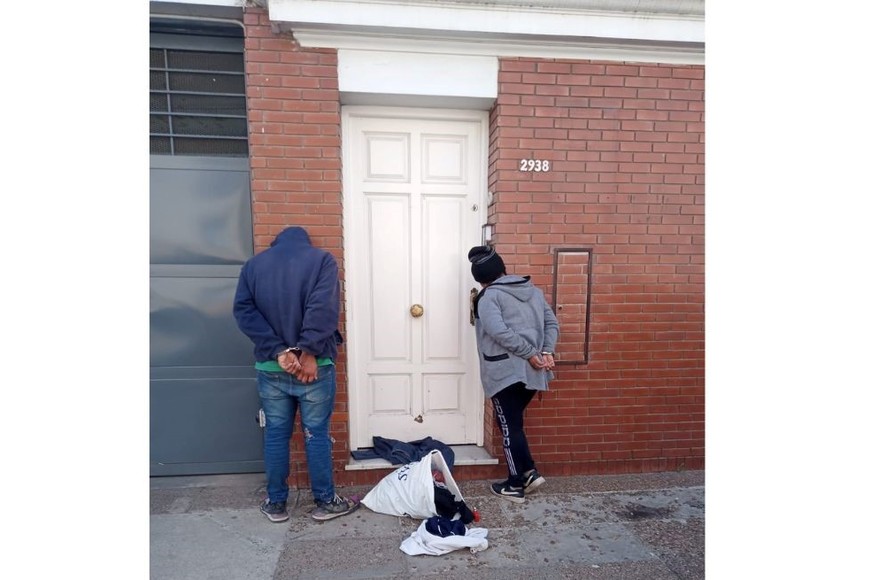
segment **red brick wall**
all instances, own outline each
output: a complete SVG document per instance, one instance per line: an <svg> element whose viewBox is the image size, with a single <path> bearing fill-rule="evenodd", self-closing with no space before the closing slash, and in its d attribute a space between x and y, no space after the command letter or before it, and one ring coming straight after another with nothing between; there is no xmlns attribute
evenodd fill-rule
<svg viewBox="0 0 870 580"><path fill-rule="evenodd" d="M245 15L246 34L245 49L254 224L255 245L259 250L267 247L277 233L289 225L305 226L316 243L341 257L342 248L341 201L340 113L337 74L337 53L331 49L301 49L291 36L273 34L263 10L248 10Z"/></svg>
<svg viewBox="0 0 870 580"><path fill-rule="evenodd" d="M552 249L591 245L595 254L589 365L559 366L552 391L530 405L528 419L531 448L543 472L550 474L635 472L702 468L704 454L703 331L703 68L502 58L498 101L491 114L490 187L495 196L489 220L496 224L494 241L512 272L531 275L549 297L553 266ZM305 225L314 243L336 255L343 280L340 114L336 50L300 48L290 35L274 33L263 9L245 9L247 86L256 251L263 250L286 225ZM346 359L343 349L338 361L338 393L333 425L336 484L376 484L390 470L344 471L349 452ZM299 425L292 444L291 486L308 487ZM503 477L504 466L456 467L455 477L462 479ZM520 173L517 160L530 157L550 160L553 165L548 173ZM501 459L499 433L487 408L485 441L488 449Z"/></svg>
<svg viewBox="0 0 870 580"><path fill-rule="evenodd" d="M704 468L704 67L519 58L500 60L498 101L491 114L490 186L495 202L490 208L490 222L495 223L494 244L513 273L529 275L551 298L555 248L591 247L594 252L589 365L559 365L552 391L530 404L527 430L533 454L545 473L611 473ZM551 161L550 172L519 172L519 163L524 157Z"/></svg>

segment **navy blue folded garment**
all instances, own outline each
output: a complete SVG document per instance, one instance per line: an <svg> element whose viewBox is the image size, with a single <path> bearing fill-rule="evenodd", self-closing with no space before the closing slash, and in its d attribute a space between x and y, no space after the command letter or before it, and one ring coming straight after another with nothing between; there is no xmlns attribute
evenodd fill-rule
<svg viewBox="0 0 870 580"><path fill-rule="evenodd" d="M417 461L434 450L439 450L447 463L448 469L453 470L455 455L452 449L442 442L429 437L414 441L408 442L376 436L372 437L374 449L370 450L366 449L350 452L353 458L359 460L382 458L394 465L403 465Z"/></svg>
<svg viewBox="0 0 870 580"><path fill-rule="evenodd" d="M440 516L434 516L427 519L425 523L425 528L430 533L442 537L447 537L453 535L457 535L464 536L466 532L466 526L461 520L453 520Z"/></svg>
<svg viewBox="0 0 870 580"><path fill-rule="evenodd" d="M363 449L351 451L351 455L354 459L359 460L381 459L382 457L372 449Z"/></svg>

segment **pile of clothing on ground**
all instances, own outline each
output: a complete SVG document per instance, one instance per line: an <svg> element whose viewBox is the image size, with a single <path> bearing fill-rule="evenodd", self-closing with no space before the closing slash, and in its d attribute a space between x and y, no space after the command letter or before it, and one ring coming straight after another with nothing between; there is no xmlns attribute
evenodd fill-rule
<svg viewBox="0 0 870 580"><path fill-rule="evenodd" d="M450 471L450 467L439 449L435 449L426 454L419 460L403 465L383 478L362 500L362 504L375 512L423 520L417 530L401 543L400 549L410 555L441 555L455 550L469 548L473 553L488 549L488 529L469 525L479 521L479 514L467 505Z"/></svg>

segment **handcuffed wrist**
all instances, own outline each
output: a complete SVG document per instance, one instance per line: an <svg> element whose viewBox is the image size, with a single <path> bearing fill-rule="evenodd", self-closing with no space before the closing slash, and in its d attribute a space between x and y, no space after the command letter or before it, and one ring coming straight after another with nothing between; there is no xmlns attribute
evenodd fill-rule
<svg viewBox="0 0 870 580"><path fill-rule="evenodd" d="M298 356L300 353L300 349L297 347L288 347L288 348L281 351L276 355L276 359L277 358L285 354L292 353L296 354Z"/></svg>

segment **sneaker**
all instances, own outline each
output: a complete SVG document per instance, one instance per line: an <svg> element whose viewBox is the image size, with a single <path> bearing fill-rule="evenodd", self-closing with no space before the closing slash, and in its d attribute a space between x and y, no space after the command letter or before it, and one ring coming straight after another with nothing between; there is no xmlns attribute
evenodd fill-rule
<svg viewBox="0 0 870 580"><path fill-rule="evenodd" d="M324 521L336 518L350 513L354 511L359 507L360 503L353 498L346 498L337 495L329 502L318 501L317 506L311 513L312 518L319 521Z"/></svg>
<svg viewBox="0 0 870 580"><path fill-rule="evenodd" d="M532 469L528 474L523 484L523 488L525 493L530 493L536 489L546 481L540 474L536 469Z"/></svg>
<svg viewBox="0 0 870 580"><path fill-rule="evenodd" d="M509 481L507 480L503 482L493 483L490 487L492 493L509 501L516 503L524 503L525 499L524 498L525 493L523 487L513 487L509 485Z"/></svg>
<svg viewBox="0 0 870 580"><path fill-rule="evenodd" d="M271 502L267 497L260 506L260 510L271 522L282 522L289 519L289 515L286 506L286 502Z"/></svg>

